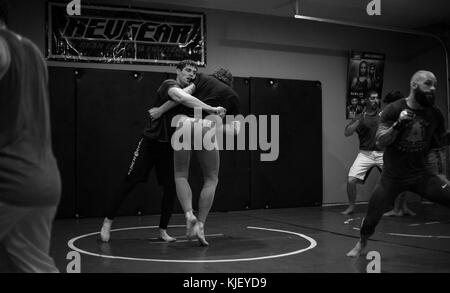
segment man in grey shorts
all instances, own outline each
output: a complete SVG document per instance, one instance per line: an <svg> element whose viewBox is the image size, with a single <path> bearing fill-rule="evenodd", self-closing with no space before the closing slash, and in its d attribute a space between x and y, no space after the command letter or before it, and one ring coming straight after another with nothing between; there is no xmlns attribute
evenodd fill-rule
<svg viewBox="0 0 450 293"><path fill-rule="evenodd" d="M349 136L356 132L358 135L360 144L358 155L349 171L347 186L347 191L349 202L349 207L341 214L348 215L354 212L355 208L356 197L357 189L356 190L357 183L364 182L368 172L371 168L376 167L381 171L383 166L383 152L375 145L375 135L378 128L379 120L380 101L377 92L373 91L368 94L366 98L366 109L358 118L354 119L346 126L344 134L348 137Z"/></svg>

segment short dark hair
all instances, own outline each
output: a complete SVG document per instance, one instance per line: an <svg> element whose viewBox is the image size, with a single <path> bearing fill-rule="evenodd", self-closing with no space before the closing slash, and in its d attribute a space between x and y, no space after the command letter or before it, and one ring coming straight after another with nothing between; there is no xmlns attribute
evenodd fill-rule
<svg viewBox="0 0 450 293"><path fill-rule="evenodd" d="M389 104L405 97L404 96L400 91L395 91L393 90L386 94L386 95L383 100L383 101L385 104Z"/></svg>
<svg viewBox="0 0 450 293"><path fill-rule="evenodd" d="M365 98L368 99L370 98L372 94L377 94L378 98L380 98L378 92L376 91L369 91L368 93L367 91Z"/></svg>
<svg viewBox="0 0 450 293"><path fill-rule="evenodd" d="M176 68L182 70L187 66L191 66L197 69L198 69L198 67L197 62L196 62L192 60L186 59L188 60L183 60L179 62L176 66Z"/></svg>
<svg viewBox="0 0 450 293"><path fill-rule="evenodd" d="M220 68L211 74L215 77L215 78L223 82L229 86L232 86L233 81L233 77L230 71L226 69L222 68Z"/></svg>
<svg viewBox="0 0 450 293"><path fill-rule="evenodd" d="M8 10L7 8L7 4L6 0L0 0L0 21L4 22L6 25L8 20L7 14Z"/></svg>

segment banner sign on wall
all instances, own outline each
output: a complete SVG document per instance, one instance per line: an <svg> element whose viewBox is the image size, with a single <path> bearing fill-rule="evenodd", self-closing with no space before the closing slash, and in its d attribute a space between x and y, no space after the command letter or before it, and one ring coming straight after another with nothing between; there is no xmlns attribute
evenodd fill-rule
<svg viewBox="0 0 450 293"><path fill-rule="evenodd" d="M190 59L196 61L200 67L206 65L206 49L205 18L203 14L193 13L170 12L99 6L81 5L81 15L68 16L65 3L48 3L47 12L47 60L60 61L138 64L173 64L185 59Z"/></svg>
<svg viewBox="0 0 450 293"><path fill-rule="evenodd" d="M382 93L383 79L385 55L377 53L357 52L352 52L349 59L347 89L346 110L346 119L353 119L363 112L365 107L365 98L369 93L373 91L377 92L380 99L382 98Z"/></svg>

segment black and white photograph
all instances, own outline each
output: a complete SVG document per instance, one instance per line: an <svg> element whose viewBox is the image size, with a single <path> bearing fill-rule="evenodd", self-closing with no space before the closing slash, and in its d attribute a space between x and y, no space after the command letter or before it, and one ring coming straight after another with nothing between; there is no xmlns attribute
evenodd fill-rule
<svg viewBox="0 0 450 293"><path fill-rule="evenodd" d="M317 274L314 284L325 284L335 274L372 274L450 274L450 91L449 87L450 3L446 0L236 0L0 0L0 273L0 278L55 273L65 277L91 274L146 274L148 284L162 284L168 289L231 290L267 290L285 286L298 288L301 278ZM341 282L351 282L345 275Z"/></svg>

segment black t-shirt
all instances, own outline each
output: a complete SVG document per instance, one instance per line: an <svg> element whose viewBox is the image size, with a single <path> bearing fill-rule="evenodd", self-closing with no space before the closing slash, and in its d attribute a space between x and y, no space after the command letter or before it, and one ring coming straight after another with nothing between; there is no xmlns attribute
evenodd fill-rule
<svg viewBox="0 0 450 293"><path fill-rule="evenodd" d="M413 179L427 172L426 165L426 156L430 148L433 137L440 137L445 131L444 118L438 108L432 107L420 110L414 110L408 107L405 99L401 99L387 106L383 111L380 118L380 126L390 127L393 123L397 121L400 114L404 109L408 109L414 112L415 116L411 122L401 130L396 139L391 145L387 146L384 152L384 159L383 176L394 179Z"/></svg>
<svg viewBox="0 0 450 293"><path fill-rule="evenodd" d="M227 110L226 115L238 115L240 111L238 94L230 87L221 81L212 76L199 73L196 78L195 83L196 87L195 91L193 95L194 96L205 103L213 107L223 106ZM183 106L181 106L177 114L182 114L186 115L190 117L194 117L194 109ZM208 113L204 112L202 114L204 118Z"/></svg>
<svg viewBox="0 0 450 293"><path fill-rule="evenodd" d="M149 138L156 140L160 142L170 142L170 138L174 130L171 126L171 121L174 115L180 111L181 105L179 105L164 113L159 119L153 120L149 118L149 120L144 130L144 135ZM173 87L181 88L181 85L177 81L172 79L168 79L163 82L157 91L157 98L155 103L152 107L158 107L162 105L166 102L171 99L168 94L169 89Z"/></svg>
<svg viewBox="0 0 450 293"><path fill-rule="evenodd" d="M430 150L433 149L438 149L443 147L446 145L441 145L438 138L435 136L434 135L430 144Z"/></svg>
<svg viewBox="0 0 450 293"><path fill-rule="evenodd" d="M360 144L360 150L371 151L381 151L376 145L376 133L378 128L379 122L379 117L378 113L372 116L366 115L365 112L359 120L359 124L356 129L359 138Z"/></svg>

